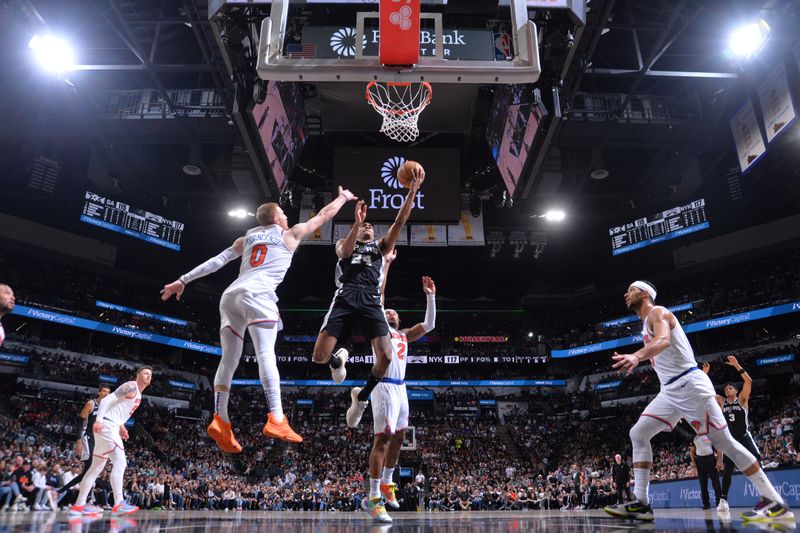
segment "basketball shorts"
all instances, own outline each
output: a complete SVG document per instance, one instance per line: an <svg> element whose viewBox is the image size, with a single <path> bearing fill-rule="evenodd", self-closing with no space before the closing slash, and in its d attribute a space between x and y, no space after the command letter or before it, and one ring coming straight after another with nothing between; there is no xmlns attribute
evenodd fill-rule
<svg viewBox="0 0 800 533"><path fill-rule="evenodd" d="M105 421L103 431L94 435L95 444L94 445L93 456L107 459L111 458L115 449L118 448L124 453L124 446L121 438L119 434L119 426L108 421Z"/></svg>
<svg viewBox="0 0 800 533"><path fill-rule="evenodd" d="M221 324L220 329L229 328L242 339L248 326L261 323L276 324L279 331L283 327L276 301L275 295L269 293L255 294L245 289L239 289L229 292L224 292L220 301L220 312Z"/></svg>
<svg viewBox="0 0 800 533"><path fill-rule="evenodd" d="M329 334L338 339L350 334L354 323L359 322L363 334L367 339L371 339L388 335L389 327L385 315L385 311L381 302L379 293L372 288L347 287L337 290L328 312L324 319L321 330L326 330Z"/></svg>
<svg viewBox="0 0 800 533"><path fill-rule="evenodd" d="M408 428L409 408L406 386L386 383L378 383L370 396L375 434L393 434L398 430Z"/></svg>
<svg viewBox="0 0 800 533"><path fill-rule="evenodd" d="M663 385L658 395L647 405L641 416L646 416L654 418L663 422L672 430L681 419L685 419L692 427L698 435L707 435L711 429L724 429L727 425L723 413L716 400L716 396L712 383L706 374L700 369L687 374L669 385Z"/></svg>

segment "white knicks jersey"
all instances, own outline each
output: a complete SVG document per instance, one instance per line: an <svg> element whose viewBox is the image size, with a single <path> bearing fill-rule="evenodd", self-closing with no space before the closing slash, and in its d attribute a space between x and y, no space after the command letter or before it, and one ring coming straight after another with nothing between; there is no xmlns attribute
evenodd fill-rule
<svg viewBox="0 0 800 533"><path fill-rule="evenodd" d="M405 377L408 349L408 341L406 335L390 327L390 333L392 348L392 360L383 378L389 378L402 381Z"/></svg>
<svg viewBox="0 0 800 533"><path fill-rule="evenodd" d="M118 427L124 425L138 408L141 402L142 396L136 381L131 381L123 384L117 390L124 390L132 388L136 393L133 398L126 398L124 397L120 399L106 411L101 422L113 424Z"/></svg>
<svg viewBox="0 0 800 533"><path fill-rule="evenodd" d="M255 294L270 293L273 301L277 302L275 291L284 278L292 262L293 252L286 246L283 236L284 230L277 223L269 226L262 226L248 230L244 237L243 250L239 276L224 292L230 292L245 289Z"/></svg>
<svg viewBox="0 0 800 533"><path fill-rule="evenodd" d="M697 366L693 350L682 327L676 317L676 326L670 330L670 346L658 355L651 358L652 365L656 372L662 385L666 384L673 378ZM652 341L654 333L645 318L642 332L645 345Z"/></svg>

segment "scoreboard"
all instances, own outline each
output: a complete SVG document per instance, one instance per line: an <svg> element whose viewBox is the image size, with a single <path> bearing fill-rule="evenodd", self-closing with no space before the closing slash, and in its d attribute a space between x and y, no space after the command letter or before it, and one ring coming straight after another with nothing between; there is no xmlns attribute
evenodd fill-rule
<svg viewBox="0 0 800 533"><path fill-rule="evenodd" d="M140 209L133 208L126 203L107 198L90 191L86 191L85 200L80 218L80 221L174 250L179 251L182 233L184 229L183 223L167 219L159 215Z"/></svg>
<svg viewBox="0 0 800 533"><path fill-rule="evenodd" d="M660 212L650 217L645 217L623 225L610 228L609 232L611 239L612 255L618 255L708 228L709 224L706 216L704 199L699 199L688 204Z"/></svg>

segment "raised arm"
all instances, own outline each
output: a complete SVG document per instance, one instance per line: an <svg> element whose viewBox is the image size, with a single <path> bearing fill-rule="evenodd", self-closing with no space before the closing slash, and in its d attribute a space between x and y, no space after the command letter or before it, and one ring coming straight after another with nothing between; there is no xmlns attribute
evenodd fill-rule
<svg viewBox="0 0 800 533"><path fill-rule="evenodd" d="M435 328L436 305L435 300L436 289L434 281L429 276L423 276L422 279L423 290L426 296L427 303L424 321L413 326L405 331L408 341L411 342L418 339Z"/></svg>
<svg viewBox="0 0 800 533"><path fill-rule="evenodd" d="M302 239L311 234L333 218L345 204L347 202L357 198L348 190L344 189L340 186L338 189L338 197L320 210L319 213L306 222L302 222L297 224L284 233L284 240L287 246L291 250L296 249Z"/></svg>
<svg viewBox="0 0 800 533"><path fill-rule="evenodd" d="M103 418L108 410L112 407L128 399L135 398L137 391L137 386L135 382L131 381L123 384L112 393L105 397L100 403L93 428L94 433L102 431L103 425Z"/></svg>
<svg viewBox="0 0 800 533"><path fill-rule="evenodd" d="M397 253L397 249L393 248L384 258L382 280L380 289L381 299L381 305L385 305L385 288L387 283L388 277L388 273L391 263L396 259Z"/></svg>
<svg viewBox="0 0 800 533"><path fill-rule="evenodd" d="M240 237L228 248L216 256L199 265L187 273L181 276L175 281L164 286L160 292L162 301L166 301L174 295L176 295L176 299L180 300L186 286L193 281L215 272L230 262L242 256L244 238Z"/></svg>
<svg viewBox="0 0 800 533"><path fill-rule="evenodd" d="M647 322L652 325L654 334L653 339L639 350L632 354L618 354L616 351L612 357L615 362L612 367L628 375L632 372L635 367L642 361L650 359L667 349L670 345L671 321L674 320L670 311L663 307L657 306L652 309L647 318Z"/></svg>
<svg viewBox="0 0 800 533"><path fill-rule="evenodd" d="M359 200L355 207L355 221L346 238L338 241L336 245L336 250L337 256L341 259L349 258L353 254L360 226L366 219L367 206L363 200Z"/></svg>
<svg viewBox="0 0 800 533"><path fill-rule="evenodd" d="M709 362L703 362L701 368L705 374L709 375L711 367L711 366ZM721 408L724 404L724 399L721 395L717 394L716 393L715 398Z"/></svg>
<svg viewBox="0 0 800 533"><path fill-rule="evenodd" d="M390 227L385 236L381 239L380 248L382 254L385 255L394 248L401 231L409 217L414 204L414 198L424 178L424 174L414 176L409 186L409 190L402 206L398 212L395 221Z"/></svg>
<svg viewBox="0 0 800 533"><path fill-rule="evenodd" d="M741 391L739 394L739 401L743 408L748 409L749 396L750 396L752 388L752 379L739 363L736 357L731 355L727 357L726 364L731 366L738 371L742 378L744 383Z"/></svg>

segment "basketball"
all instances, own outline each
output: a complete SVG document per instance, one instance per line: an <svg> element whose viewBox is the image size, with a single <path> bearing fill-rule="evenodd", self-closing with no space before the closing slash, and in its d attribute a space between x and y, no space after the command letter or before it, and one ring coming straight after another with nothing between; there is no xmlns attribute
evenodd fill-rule
<svg viewBox="0 0 800 533"><path fill-rule="evenodd" d="M424 173L424 169L418 162L409 160L403 163L397 171L397 176L398 180L403 187L409 188L412 179L413 179L415 171L418 173Z"/></svg>

